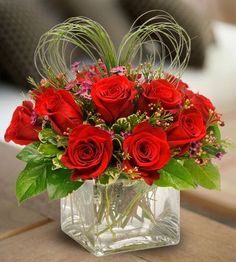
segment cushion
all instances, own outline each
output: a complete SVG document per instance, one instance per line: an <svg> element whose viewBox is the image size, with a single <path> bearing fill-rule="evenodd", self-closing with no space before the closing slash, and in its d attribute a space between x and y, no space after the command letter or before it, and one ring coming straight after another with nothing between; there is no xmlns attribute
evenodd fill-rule
<svg viewBox="0 0 236 262"><path fill-rule="evenodd" d="M202 14L198 13L190 6L186 2L179 0L138 0L138 4L136 0L120 0L121 5L122 5L125 12L129 15L131 20L133 21L145 12L151 10L162 10L167 12L174 17L177 22L186 30L192 40L191 43L192 47L189 65L196 67L202 67L204 64L206 53L206 49L209 43L213 42L213 34L211 28L210 21L205 17ZM153 13L150 13L138 21L142 23L153 15ZM167 41L166 43L168 46L169 44Z"/></svg>
<svg viewBox="0 0 236 262"><path fill-rule="evenodd" d="M27 77L32 76L38 78L38 74L35 69L34 62L34 52L40 36L54 25L59 22L58 19L49 12L43 1L37 0L12 0L10 1L0 0L0 18L1 16L0 25L0 66L1 76L8 79L15 84L23 86L27 86Z"/></svg>

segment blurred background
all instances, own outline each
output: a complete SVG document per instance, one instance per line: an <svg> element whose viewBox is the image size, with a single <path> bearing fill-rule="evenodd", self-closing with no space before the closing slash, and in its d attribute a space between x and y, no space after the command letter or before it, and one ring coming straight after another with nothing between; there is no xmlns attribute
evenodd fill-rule
<svg viewBox="0 0 236 262"><path fill-rule="evenodd" d="M222 112L227 126L222 130L225 137L230 137L232 141L236 143L236 110L235 106L236 92L235 76L236 72L236 54L235 50L236 36L236 0L230 0L104 0L0 0L0 103L0 110L1 114L0 121L0 168L2 173L0 179L2 187L1 191L8 198L14 201L14 180L23 165L15 160L15 154L19 149L15 146L5 144L3 140L4 133L10 121L12 113L17 105L21 103L29 87L26 80L28 76L38 78L33 61L34 50L41 35L53 26L72 16L86 16L96 20L103 25L110 35L117 47L122 37L128 30L133 21L141 14L148 10L161 9L171 14L181 26L185 28L192 40L192 50L189 65L183 77L184 81L188 83L194 91L198 91L212 99L219 112ZM195 211L232 226L236 228L236 169L235 165L236 157L234 152L227 155L220 163L222 175L222 192L216 192L200 189L196 191L187 191L182 194L182 205ZM52 217L56 217L53 204L47 204L45 198L41 198L41 202L34 200L28 202L28 206Z"/></svg>

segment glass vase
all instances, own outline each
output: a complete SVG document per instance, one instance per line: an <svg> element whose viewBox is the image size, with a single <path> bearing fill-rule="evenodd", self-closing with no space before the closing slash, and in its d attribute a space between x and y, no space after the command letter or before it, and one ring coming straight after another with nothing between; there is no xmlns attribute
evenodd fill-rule
<svg viewBox="0 0 236 262"><path fill-rule="evenodd" d="M102 256L115 253L146 249L158 247L178 244L180 238L179 215L180 208L179 195L179 191L172 188L167 188L147 185L141 181L136 181L128 182L128 180L123 181L119 180L113 184L105 185L99 184L95 181L91 180L85 182L79 189L61 200L61 227L64 232L96 256Z"/></svg>

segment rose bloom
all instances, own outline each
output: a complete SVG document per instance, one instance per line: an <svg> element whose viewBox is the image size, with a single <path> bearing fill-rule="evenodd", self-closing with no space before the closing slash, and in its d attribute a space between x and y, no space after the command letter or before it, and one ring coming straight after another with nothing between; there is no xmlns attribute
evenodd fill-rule
<svg viewBox="0 0 236 262"><path fill-rule="evenodd" d="M191 142L195 142L201 140L206 134L206 127L204 123L203 118L200 111L199 111L195 108L191 108L189 109L183 110L179 115L177 121L174 123L172 125L167 131L167 139L171 147L183 147L187 145Z"/></svg>
<svg viewBox="0 0 236 262"><path fill-rule="evenodd" d="M125 139L123 143L123 151L129 156L124 161L124 165L125 169L129 170L134 168L138 168L137 172L140 176L137 178L143 178L146 183L152 185L153 181L159 179L158 170L166 165L170 158L170 151L165 132L160 128L153 127L150 123L146 122L142 122L136 126L133 130L132 134Z"/></svg>
<svg viewBox="0 0 236 262"><path fill-rule="evenodd" d="M134 87L135 84L127 79L125 76L119 76L116 75L102 79L93 85L92 88L91 96L97 110L101 115L102 119L109 123L113 123L117 119L121 117L126 117L133 113L134 107L133 102L137 92Z"/></svg>
<svg viewBox="0 0 236 262"><path fill-rule="evenodd" d="M65 166L71 169L75 169L71 177L71 180L84 179L93 179L97 177L103 173L107 167L111 158L113 151L113 147L111 135L106 131L96 127L89 125L80 125L74 128L69 137L68 147L66 151L61 160Z"/></svg>
<svg viewBox="0 0 236 262"><path fill-rule="evenodd" d="M156 104L160 102L162 107L166 110L172 111L176 111L180 105L182 101L182 97L181 93L177 90L175 86L170 83L167 80L161 79L157 80L154 80L149 83L144 83L142 86L143 91L140 97L139 102L139 108L142 112L147 111L145 112L150 112L150 108L149 106L152 102L152 104Z"/></svg>
<svg viewBox="0 0 236 262"><path fill-rule="evenodd" d="M4 139L5 137L6 142L12 141L17 144L22 145L26 145L38 140L38 133L41 129L41 126L36 122L34 118L35 118L33 107L33 103L30 101L23 101L22 106L18 106L14 112L12 118L10 125L7 129L5 135Z"/></svg>
<svg viewBox="0 0 236 262"><path fill-rule="evenodd" d="M198 94L191 92L193 91L189 91L188 90L187 95L191 102L194 106L195 107L201 112L204 121L206 124L209 118L209 112L210 110L215 111L215 107L209 99L202 95L197 93Z"/></svg>
<svg viewBox="0 0 236 262"><path fill-rule="evenodd" d="M49 88L45 88L38 92L35 92L36 96L35 98L36 102L35 109L36 113L40 116L47 116L53 128L57 133L62 135L64 132L68 132L68 129L71 129L82 123L83 121L82 113L80 107L76 103L72 94L65 90L57 89L51 87Z"/></svg>

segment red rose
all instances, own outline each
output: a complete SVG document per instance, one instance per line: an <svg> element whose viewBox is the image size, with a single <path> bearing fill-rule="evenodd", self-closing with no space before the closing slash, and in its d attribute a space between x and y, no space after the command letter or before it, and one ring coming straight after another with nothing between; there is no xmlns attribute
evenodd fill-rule
<svg viewBox="0 0 236 262"><path fill-rule="evenodd" d="M80 125L74 128L69 137L68 147L65 153L62 157L62 161L65 166L71 169L75 169L73 174L71 177L72 180L83 179L92 179L97 177L103 173L107 167L111 158L113 150L113 147L111 135L108 132L96 127L89 125Z"/></svg>
<svg viewBox="0 0 236 262"><path fill-rule="evenodd" d="M125 117L133 113L134 108L133 101L136 95L136 91L134 87L134 83L125 78L127 77L114 75L114 76L109 77L102 79L93 85L91 94L92 98L97 110L101 115L101 116L106 122L111 123L117 119L121 117Z"/></svg>
<svg viewBox="0 0 236 262"><path fill-rule="evenodd" d="M69 92L65 90L52 88L46 88L41 91L36 93L36 103L35 107L36 113L40 116L47 116L53 128L57 133L62 134L68 131L68 127L72 129L83 122L82 113L79 106L76 103L73 96Z"/></svg>
<svg viewBox="0 0 236 262"><path fill-rule="evenodd" d="M191 91L189 91L188 90L187 95L191 102L194 106L196 108L201 112L203 119L205 123L208 121L209 117L209 112L210 110L215 111L215 107L214 106L210 100L204 96L200 94L196 94Z"/></svg>
<svg viewBox="0 0 236 262"><path fill-rule="evenodd" d="M155 104L159 102L160 102L162 107L166 110L171 110L171 111L178 108L182 101L182 97L180 92L177 90L175 86L170 83L167 80L161 79L157 80L154 80L149 83L144 83L142 86L143 91L141 97L140 95L139 104L139 108L142 112L146 111L147 112L151 111L149 106L151 103Z"/></svg>
<svg viewBox="0 0 236 262"><path fill-rule="evenodd" d="M167 131L167 139L171 147L176 147L180 146L181 147L185 146L191 142L197 141L202 139L206 134L206 128L201 114L198 110L194 108L190 108L183 111L179 114L178 119Z"/></svg>
<svg viewBox="0 0 236 262"><path fill-rule="evenodd" d="M128 158L124 161L124 165L127 170L135 168L138 168L137 172L144 179L147 184L152 184L155 179L156 181L159 177L158 170L166 165L170 158L170 150L167 141L165 132L160 128L155 128L149 122L144 122L139 124L134 128L133 133L124 140L123 145L123 151L128 154Z"/></svg>
<svg viewBox="0 0 236 262"><path fill-rule="evenodd" d="M7 129L4 137L7 142L11 141L11 140L15 143L21 145L26 145L38 140L38 133L41 129L40 125L35 121L35 117L33 107L33 103L29 101L23 101L22 106L18 106L14 112L13 115L10 125Z"/></svg>

